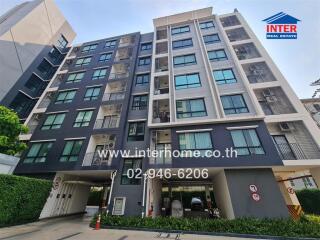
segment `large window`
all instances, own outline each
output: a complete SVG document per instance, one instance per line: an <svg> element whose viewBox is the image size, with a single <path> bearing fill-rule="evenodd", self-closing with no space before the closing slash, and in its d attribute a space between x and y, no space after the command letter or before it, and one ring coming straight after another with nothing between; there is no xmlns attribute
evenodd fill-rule
<svg viewBox="0 0 320 240"><path fill-rule="evenodd" d="M141 178L136 178L136 177L139 172L137 169L141 169L142 165L142 159L124 159L124 160L121 177L121 184L139 185L141 182ZM130 175L132 174L131 178L128 177L128 171L128 170L133 172L131 173L129 173Z"/></svg>
<svg viewBox="0 0 320 240"><path fill-rule="evenodd" d="M173 35L180 34L188 32L190 32L190 27L188 26L181 26L183 27L179 27L173 28L171 30L171 34Z"/></svg>
<svg viewBox="0 0 320 240"><path fill-rule="evenodd" d="M27 116L34 106L36 102L35 100L30 98L24 94L20 92L18 92L18 93L10 104L9 107L19 114L19 117L23 117L21 118L27 117Z"/></svg>
<svg viewBox="0 0 320 240"><path fill-rule="evenodd" d="M64 36L62 35L61 34L57 42L57 47L62 48L63 49L67 46L68 42Z"/></svg>
<svg viewBox="0 0 320 240"><path fill-rule="evenodd" d="M73 127L84 127L89 126L90 122L93 112L93 110L86 110L84 111L79 111L75 120L75 123L74 121Z"/></svg>
<svg viewBox="0 0 320 240"><path fill-rule="evenodd" d="M195 54L188 54L190 55L177 56L173 58L174 66L175 67L180 66L184 66L196 64L196 58Z"/></svg>
<svg viewBox="0 0 320 240"><path fill-rule="evenodd" d="M186 100L177 100L176 103L177 113L177 117L178 119L183 118L198 117L207 116L204 99L190 99Z"/></svg>
<svg viewBox="0 0 320 240"><path fill-rule="evenodd" d="M225 114L236 114L245 113L249 112L246 104L242 95L241 94L237 94L235 95L231 95L221 96L221 99Z"/></svg>
<svg viewBox="0 0 320 240"><path fill-rule="evenodd" d="M136 85L138 86L145 85L149 84L150 74L146 73L148 74L142 74L136 75Z"/></svg>
<svg viewBox="0 0 320 240"><path fill-rule="evenodd" d="M138 62L138 66L141 66L150 65L151 61L151 57L143 57L139 58Z"/></svg>
<svg viewBox="0 0 320 240"><path fill-rule="evenodd" d="M222 49L218 50L208 51L208 54L210 61L221 61L226 60L228 59L226 54L224 50Z"/></svg>
<svg viewBox="0 0 320 240"><path fill-rule="evenodd" d="M107 68L101 68L103 69L98 69L94 71L92 78L92 80L95 80L105 78L107 73Z"/></svg>
<svg viewBox="0 0 320 240"><path fill-rule="evenodd" d="M26 163L36 163L45 162L49 151L51 148L53 144L53 142L42 142L40 143L33 143L30 148L23 162Z"/></svg>
<svg viewBox="0 0 320 240"><path fill-rule="evenodd" d="M148 99L148 95L135 95L137 96L133 96L132 109L133 110L143 110L147 108Z"/></svg>
<svg viewBox="0 0 320 240"><path fill-rule="evenodd" d="M177 90L182 89L191 88L200 87L201 85L200 78L198 73L190 73L192 74L179 75L174 77L175 79L175 87Z"/></svg>
<svg viewBox="0 0 320 240"><path fill-rule="evenodd" d="M236 83L237 81L232 70L233 69L225 69L223 70L217 70L213 71L214 78L216 82L218 85L225 84Z"/></svg>
<svg viewBox="0 0 320 240"><path fill-rule="evenodd" d="M204 43L206 44L210 44L218 42L220 42L220 39L218 34L209 34L211 35L207 35L203 36Z"/></svg>
<svg viewBox="0 0 320 240"><path fill-rule="evenodd" d="M54 68L45 58L39 65L37 68L40 73L41 73L41 77L45 79L46 80L51 78L56 70L56 68Z"/></svg>
<svg viewBox="0 0 320 240"><path fill-rule="evenodd" d="M173 49L177 49L189 47L193 46L193 43L191 38L188 39L178 40L172 42L172 45Z"/></svg>
<svg viewBox="0 0 320 240"><path fill-rule="evenodd" d="M79 82L83 79L85 72L76 72L78 73L73 73L69 74L68 79L67 77L66 83L72 83Z"/></svg>
<svg viewBox="0 0 320 240"><path fill-rule="evenodd" d="M55 104L69 103L72 102L75 96L76 92L76 90L69 90L71 91L67 91L59 92L55 101Z"/></svg>
<svg viewBox="0 0 320 240"><path fill-rule="evenodd" d="M60 161L63 162L70 162L77 161L80 153L83 142L83 140L68 140L70 141L66 141L65 144L62 154L60 157Z"/></svg>
<svg viewBox="0 0 320 240"><path fill-rule="evenodd" d="M83 47L82 52L82 53L86 53L91 52L95 50L97 48L98 44L91 44L93 45L88 45Z"/></svg>
<svg viewBox="0 0 320 240"><path fill-rule="evenodd" d="M44 123L41 128L41 130L57 129L60 128L63 122L66 115L65 113L60 113L58 114L52 114L48 115Z"/></svg>
<svg viewBox="0 0 320 240"><path fill-rule="evenodd" d="M142 43L141 46L141 51L149 50L152 49L152 43L150 42L146 43Z"/></svg>
<svg viewBox="0 0 320 240"><path fill-rule="evenodd" d="M97 100L100 92L101 87L89 87L91 88L87 88L84 98L84 101L88 101Z"/></svg>
<svg viewBox="0 0 320 240"><path fill-rule="evenodd" d="M77 59L76 63L75 64L76 67L81 66L89 65L91 61L92 57L84 57L86 58L81 58Z"/></svg>
<svg viewBox="0 0 320 240"><path fill-rule="evenodd" d="M178 134L179 142L179 148L180 150L191 151L198 150L202 154L203 154L208 150L212 150L213 148L210 132L194 132L190 133L182 133Z"/></svg>
<svg viewBox="0 0 320 240"><path fill-rule="evenodd" d="M117 41L118 40L110 40L112 41L107 41L105 45L105 48L111 48L115 46Z"/></svg>
<svg viewBox="0 0 320 240"><path fill-rule="evenodd" d="M110 60L112 56L112 53L105 53L100 55L99 62L106 62Z"/></svg>
<svg viewBox="0 0 320 240"><path fill-rule="evenodd" d="M144 141L145 123L146 122L130 122L129 125L128 137L128 141Z"/></svg>
<svg viewBox="0 0 320 240"><path fill-rule="evenodd" d="M235 150L237 151L237 155L258 155L265 154L265 153L261 145L260 141L258 137L255 129L244 129L242 130L231 130L231 134Z"/></svg>
<svg viewBox="0 0 320 240"><path fill-rule="evenodd" d="M200 25L200 29L206 29L213 28L214 27L214 23L211 21L206 21L208 22L203 22L198 25Z"/></svg>

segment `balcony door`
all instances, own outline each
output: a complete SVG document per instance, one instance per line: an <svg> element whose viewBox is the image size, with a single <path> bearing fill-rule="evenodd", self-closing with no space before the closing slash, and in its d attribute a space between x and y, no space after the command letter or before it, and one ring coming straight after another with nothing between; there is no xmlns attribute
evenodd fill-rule
<svg viewBox="0 0 320 240"><path fill-rule="evenodd" d="M285 135L274 135L272 136L276 146L283 160L292 160L297 158L292 150L291 146L287 139Z"/></svg>
<svg viewBox="0 0 320 240"><path fill-rule="evenodd" d="M102 145L96 145L96 146L93 158L93 165L98 165L107 164L109 159L110 154L108 150L110 149L109 146L110 145L104 144L106 145L100 144ZM101 154L101 156L99 155ZM99 153L100 151L100 154Z"/></svg>

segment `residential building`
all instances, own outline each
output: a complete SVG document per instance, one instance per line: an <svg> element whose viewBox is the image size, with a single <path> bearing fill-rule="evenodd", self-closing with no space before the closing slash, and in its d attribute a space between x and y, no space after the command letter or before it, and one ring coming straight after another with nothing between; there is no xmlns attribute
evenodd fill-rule
<svg viewBox="0 0 320 240"><path fill-rule="evenodd" d="M103 205L109 214L122 215L157 216L161 215L206 216L211 208L219 208L222 217L230 219L239 217L278 218L288 217L299 203L294 193L289 192L290 177L299 171L309 170L318 186L320 182L320 131L298 98L240 13L236 10L232 13L220 15L212 14L212 7L154 19L154 32L145 34L134 33L97 40L73 46L69 51L25 122L27 126L34 126L35 131L20 136L21 140L27 141L29 146L16 169L16 174L53 179L54 186L40 217L49 217L81 212L85 209L87 199L91 185L104 187ZM152 150L191 151L191 155L169 156L146 156L134 150L143 150L148 148ZM131 150L126 156L98 155L100 150ZM223 154L218 157L195 157L196 150L200 155L209 150L218 150ZM225 151L229 147L237 151L238 156L227 156ZM171 177L161 178L159 173L168 170L172 173ZM154 178L145 178L148 171L158 172ZM205 169L206 176L198 174Z"/></svg>
<svg viewBox="0 0 320 240"><path fill-rule="evenodd" d="M0 71L1 79L0 104L10 108L17 112L23 122L27 117L49 82L65 56L71 43L75 36L73 29L52 0L35 0L18 5L0 17Z"/></svg>
<svg viewBox="0 0 320 240"><path fill-rule="evenodd" d="M318 126L320 129L320 98L311 98L309 99L301 99L301 101L307 110Z"/></svg>

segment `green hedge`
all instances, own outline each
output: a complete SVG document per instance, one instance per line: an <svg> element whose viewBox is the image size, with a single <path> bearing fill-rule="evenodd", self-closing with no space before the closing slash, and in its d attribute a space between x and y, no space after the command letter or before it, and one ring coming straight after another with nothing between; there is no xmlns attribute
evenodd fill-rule
<svg viewBox="0 0 320 240"><path fill-rule="evenodd" d="M37 179L18 176L0 174L0 226L14 225L33 221L37 220L45 203L51 189L52 184L50 181Z"/></svg>
<svg viewBox="0 0 320 240"><path fill-rule="evenodd" d="M128 217L110 216L104 215L101 216L101 222L102 226L124 227L154 229L169 230L194 231L210 232L223 233L237 233L244 234L267 235L272 236L295 237L311 237L320 238L320 224L305 220L296 222L289 219L265 219L241 218L232 220L222 219L205 219L195 218L191 219L183 218L160 217L154 218ZM94 224L96 220L96 215L91 222Z"/></svg>
<svg viewBox="0 0 320 240"><path fill-rule="evenodd" d="M320 215L320 189L306 189L298 191L297 190L296 194L304 212L310 214L315 214Z"/></svg>

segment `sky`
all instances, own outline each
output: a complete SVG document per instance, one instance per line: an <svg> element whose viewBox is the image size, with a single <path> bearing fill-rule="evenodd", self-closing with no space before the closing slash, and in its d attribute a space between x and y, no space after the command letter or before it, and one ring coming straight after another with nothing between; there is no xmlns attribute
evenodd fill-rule
<svg viewBox="0 0 320 240"><path fill-rule="evenodd" d="M320 0L314 0L199 0L54 0L77 34L74 43L79 43L120 35L127 33L140 31L142 33L153 32L153 26L152 19L158 17L211 6L214 14L221 14L233 12L234 8L237 8L247 21L282 73L300 98L310 98L316 87L309 87L310 83L320 78ZM262 20L275 14L281 11L301 20L298 24L298 40L271 40L265 38L265 24ZM24 2L24 0L0 0L0 15L19 3Z"/></svg>

